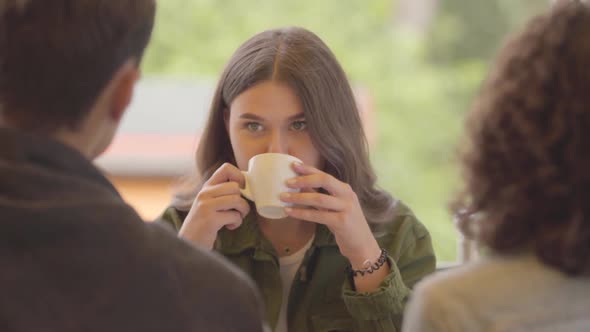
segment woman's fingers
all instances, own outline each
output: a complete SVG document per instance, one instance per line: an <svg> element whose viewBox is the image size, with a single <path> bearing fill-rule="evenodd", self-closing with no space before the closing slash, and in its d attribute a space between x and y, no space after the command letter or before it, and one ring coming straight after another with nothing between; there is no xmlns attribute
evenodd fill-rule
<svg viewBox="0 0 590 332"><path fill-rule="evenodd" d="M224 211L220 214L221 220L226 228L230 230L234 230L238 228L242 224L243 220L241 213L235 210L227 210L229 211Z"/></svg>
<svg viewBox="0 0 590 332"><path fill-rule="evenodd" d="M330 175L311 166L295 163L294 162L293 169L301 176L287 180L287 186L294 189L315 188L323 188L332 195L336 196L345 195L350 191L350 186L347 184L340 181L331 175Z"/></svg>
<svg viewBox="0 0 590 332"><path fill-rule="evenodd" d="M238 195L227 195L225 196L220 196L203 202L203 208L205 209L212 210L209 212L214 212L237 211L243 219L250 211L250 207L245 199Z"/></svg>
<svg viewBox="0 0 590 332"><path fill-rule="evenodd" d="M243 218L249 213L250 207L247 201L241 197L240 188L244 183L245 179L243 173L236 167L227 163L217 169L198 194L179 232L179 236L209 248L213 248L213 245L217 236L217 232L223 227L230 229L237 229L242 223Z"/></svg>
<svg viewBox="0 0 590 332"><path fill-rule="evenodd" d="M288 207L284 209L288 216L301 220L323 224L327 226L331 229L334 227L338 227L342 220L342 213L338 212L299 207Z"/></svg>
<svg viewBox="0 0 590 332"><path fill-rule="evenodd" d="M299 193L294 192L290 193L281 193L281 200L285 202L290 203L297 205L307 206L319 209L323 209L335 211L343 211L346 207L343 201L336 197L316 192L303 192Z"/></svg>
<svg viewBox="0 0 590 332"><path fill-rule="evenodd" d="M199 194L199 198L214 198L222 196L231 195L240 195L241 191L240 192L240 187L238 183L233 181L231 182L225 182L218 184L213 185L209 185L203 188Z"/></svg>
<svg viewBox="0 0 590 332"><path fill-rule="evenodd" d="M245 178L242 172L235 166L229 163L225 163L216 170L206 183L206 185L213 185L220 184L226 182L236 182L241 187L243 187L245 183Z"/></svg>

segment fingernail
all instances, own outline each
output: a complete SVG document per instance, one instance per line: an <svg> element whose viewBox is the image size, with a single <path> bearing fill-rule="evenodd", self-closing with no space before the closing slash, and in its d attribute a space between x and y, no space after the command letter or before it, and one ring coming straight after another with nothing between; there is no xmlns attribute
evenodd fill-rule
<svg viewBox="0 0 590 332"><path fill-rule="evenodd" d="M289 207L286 207L284 208L286 213L290 213L294 210L293 209Z"/></svg>
<svg viewBox="0 0 590 332"><path fill-rule="evenodd" d="M280 196L281 199L287 199L291 197L291 194L287 193L281 193Z"/></svg>
<svg viewBox="0 0 590 332"><path fill-rule="evenodd" d="M301 167L304 165L300 162L298 161L294 161L296 162L293 162L293 166L294 165L297 167Z"/></svg>
<svg viewBox="0 0 590 332"><path fill-rule="evenodd" d="M292 179L287 180L287 184L292 185L296 184L297 180L296 182L296 179L292 178Z"/></svg>

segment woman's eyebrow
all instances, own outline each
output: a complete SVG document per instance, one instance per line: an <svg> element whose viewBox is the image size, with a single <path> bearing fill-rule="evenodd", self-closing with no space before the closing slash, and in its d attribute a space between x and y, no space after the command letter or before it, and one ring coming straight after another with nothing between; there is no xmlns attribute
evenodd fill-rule
<svg viewBox="0 0 590 332"><path fill-rule="evenodd" d="M263 119L263 118L257 115L250 113L244 113L239 116L240 119L246 119L262 121Z"/></svg>
<svg viewBox="0 0 590 332"><path fill-rule="evenodd" d="M294 120L302 118L305 118L305 114L302 112L299 113L289 117L289 120Z"/></svg>

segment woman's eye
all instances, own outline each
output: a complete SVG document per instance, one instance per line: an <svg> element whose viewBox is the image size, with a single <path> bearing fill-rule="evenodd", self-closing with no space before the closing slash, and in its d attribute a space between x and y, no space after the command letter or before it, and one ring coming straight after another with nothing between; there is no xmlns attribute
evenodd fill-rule
<svg viewBox="0 0 590 332"><path fill-rule="evenodd" d="M262 130L262 128L261 124L254 122L248 122L250 123L246 123L245 126L247 130L253 132L257 132L261 130Z"/></svg>
<svg viewBox="0 0 590 332"><path fill-rule="evenodd" d="M291 128L296 131L301 131L305 130L307 126L306 121L302 120L300 121L296 121L292 123Z"/></svg>

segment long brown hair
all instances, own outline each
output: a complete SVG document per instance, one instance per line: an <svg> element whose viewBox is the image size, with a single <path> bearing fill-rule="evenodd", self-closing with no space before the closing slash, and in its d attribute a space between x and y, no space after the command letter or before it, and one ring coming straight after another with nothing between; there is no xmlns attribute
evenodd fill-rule
<svg viewBox="0 0 590 332"><path fill-rule="evenodd" d="M218 83L209 112L209 117L196 153L197 172L183 184L183 189L176 195L173 205L182 210L187 210L204 183L216 169L226 162L235 163L228 134L224 125L224 113L236 97L249 88L261 82L271 80L283 82L293 89L301 101L313 144L325 161L324 171L349 184L358 197L368 221L372 223L378 223L390 220L394 201L389 194L375 187L376 176L370 164L367 143L351 87L343 70L333 54L321 39L311 32L302 28L292 27L265 31L254 36L239 47L228 62Z"/></svg>
<svg viewBox="0 0 590 332"><path fill-rule="evenodd" d="M482 89L477 102L468 118L467 127L468 145L463 154L463 169L466 183L463 196L459 197L458 207L468 207L460 213L463 230L472 231L476 219L475 234L484 245L499 253L504 253L531 248L544 263L570 274L589 272L590 264L590 95L590 7L577 1L571 1L555 7L550 11L531 20L523 32L515 37L501 50L494 70Z"/></svg>

